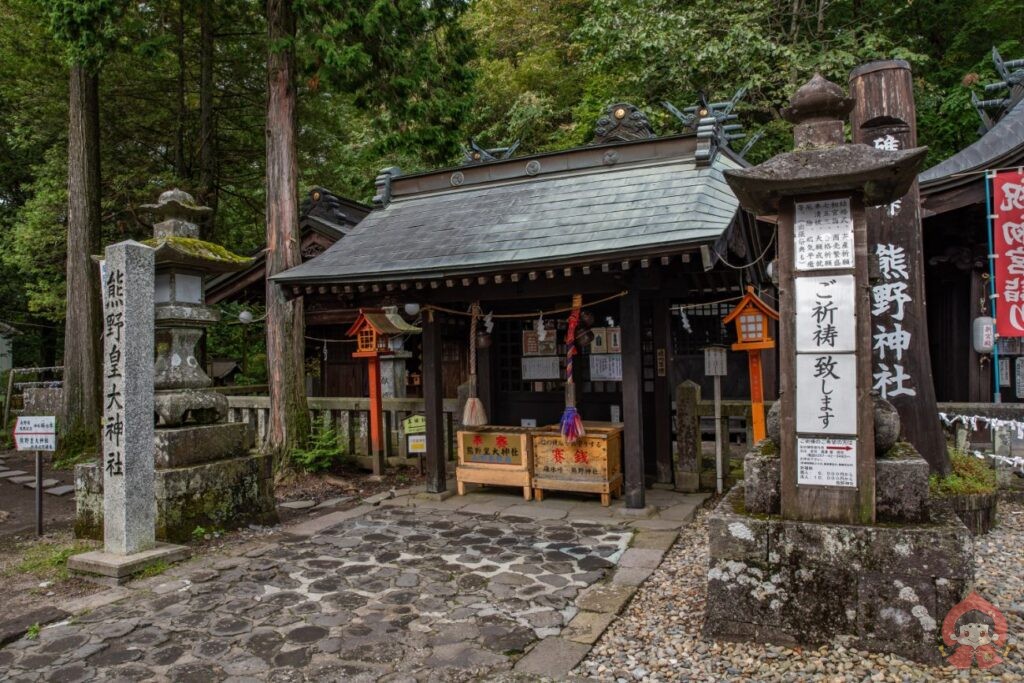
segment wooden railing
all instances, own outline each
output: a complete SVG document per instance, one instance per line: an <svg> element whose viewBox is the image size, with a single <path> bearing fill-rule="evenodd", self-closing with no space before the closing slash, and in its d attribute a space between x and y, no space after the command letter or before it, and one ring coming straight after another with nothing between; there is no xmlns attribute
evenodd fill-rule
<svg viewBox="0 0 1024 683"><path fill-rule="evenodd" d="M368 456L370 451L369 416L369 398L334 398L311 397L307 399L311 419L315 425L329 425L340 435L343 453L356 456ZM383 403L383 414L385 441L385 457L403 459L408 457L407 440L402 429L402 421L410 415L424 412L423 399L413 398L384 398ZM248 422L253 428L259 446L266 440L270 401L268 396L241 396L229 395L229 422ZM444 399L443 404L443 423L448 459L454 459L454 433L460 428L457 399Z"/></svg>

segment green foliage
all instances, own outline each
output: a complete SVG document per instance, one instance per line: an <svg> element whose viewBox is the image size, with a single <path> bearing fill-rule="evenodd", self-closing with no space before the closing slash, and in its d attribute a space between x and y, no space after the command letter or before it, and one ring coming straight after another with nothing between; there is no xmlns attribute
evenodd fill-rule
<svg viewBox="0 0 1024 683"><path fill-rule="evenodd" d="M88 462L98 457L99 447L96 434L75 425L71 425L61 432L58 439L57 450L54 454L53 467L58 470L72 470L76 464Z"/></svg>
<svg viewBox="0 0 1024 683"><path fill-rule="evenodd" d="M267 378L265 333L262 320L265 315L265 308L261 305L253 305L234 302L226 302L218 305L221 318L219 322L209 327L207 333L206 349L207 357L211 360L231 359L239 362L243 371L234 377L235 383L241 385L266 384ZM253 315L254 322L246 324L240 322L239 315L243 310L248 311Z"/></svg>
<svg viewBox="0 0 1024 683"><path fill-rule="evenodd" d="M20 560L7 573L17 573L28 574L43 580L63 580L68 578L67 560L70 556L91 550L95 544L82 541L75 541L68 543L58 543L38 542L27 546Z"/></svg>
<svg viewBox="0 0 1024 683"><path fill-rule="evenodd" d="M994 471L984 459L950 449L951 473L945 478L933 473L929 479L930 491L934 496L950 496L974 494L993 493L996 489L996 476Z"/></svg>
<svg viewBox="0 0 1024 683"><path fill-rule="evenodd" d="M72 64L83 64L95 69L101 63L110 44L118 39L116 24L125 8L125 0L49 0L47 4L49 13L50 26L54 36L66 49L68 62Z"/></svg>
<svg viewBox="0 0 1024 683"><path fill-rule="evenodd" d="M37 622L29 626L24 636L29 640L38 640L41 630L41 625Z"/></svg>
<svg viewBox="0 0 1024 683"><path fill-rule="evenodd" d="M143 570L132 576L133 580L141 580L151 578L160 575L172 566L165 560L160 559L147 566Z"/></svg>
<svg viewBox="0 0 1024 683"><path fill-rule="evenodd" d="M328 470L338 465L350 464L351 459L347 458L340 434L331 426L321 423L314 431L306 448L297 448L292 451L291 460L299 469L309 472L316 472Z"/></svg>

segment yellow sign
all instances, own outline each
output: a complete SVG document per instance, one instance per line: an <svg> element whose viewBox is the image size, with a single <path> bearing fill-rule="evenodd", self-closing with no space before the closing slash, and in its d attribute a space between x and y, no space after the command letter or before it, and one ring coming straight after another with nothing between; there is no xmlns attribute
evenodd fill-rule
<svg viewBox="0 0 1024 683"><path fill-rule="evenodd" d="M516 465L523 465L521 447L521 434L511 433L490 432L486 433L474 432L461 432L460 436L464 463Z"/></svg>
<svg viewBox="0 0 1024 683"><path fill-rule="evenodd" d="M425 415L416 414L415 415L411 415L402 421L404 434L421 434L426 432Z"/></svg>
<svg viewBox="0 0 1024 683"><path fill-rule="evenodd" d="M426 453L426 434L411 434L407 436L408 453L413 454L421 454Z"/></svg>

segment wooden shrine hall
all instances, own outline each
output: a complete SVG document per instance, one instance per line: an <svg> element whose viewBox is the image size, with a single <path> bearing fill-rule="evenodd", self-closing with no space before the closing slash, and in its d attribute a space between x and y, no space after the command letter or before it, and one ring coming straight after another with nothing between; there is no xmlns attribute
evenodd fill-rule
<svg viewBox="0 0 1024 683"><path fill-rule="evenodd" d="M729 343L720 319L750 285L763 284L773 228L741 210L722 173L748 164L729 148L723 124L703 111L692 132L657 138L643 113L628 104L611 105L598 123L596 139L586 147L517 158L485 157L462 166L408 175L387 168L376 180L375 209L343 239L319 256L272 278L292 296L304 296L307 310L396 306L422 329L420 368L425 409L428 491L444 492L447 478L442 413L442 363L453 339L465 348L475 344L479 396L492 425L543 427L557 422L563 410L567 312L575 295L581 296L591 329L575 365L576 405L586 423L621 425L625 502L628 507L644 507L647 483L673 484L672 401L677 382L703 380L703 345ZM735 392L746 396L746 355L730 354L731 374L743 380ZM766 355L768 393L774 392L774 356ZM466 325L475 302L485 316L478 327ZM695 315L679 315L680 305L696 314L706 304L707 325ZM680 349L680 334L693 346Z"/></svg>

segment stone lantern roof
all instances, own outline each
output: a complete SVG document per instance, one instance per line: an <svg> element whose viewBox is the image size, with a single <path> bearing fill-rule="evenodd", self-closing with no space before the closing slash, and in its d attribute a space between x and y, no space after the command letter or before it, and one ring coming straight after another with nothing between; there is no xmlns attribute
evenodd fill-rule
<svg viewBox="0 0 1024 683"><path fill-rule="evenodd" d="M865 144L849 144L844 141L843 122L854 103L839 86L817 74L793 94L788 108L783 110L784 117L794 123L794 151L777 155L764 163L750 168L726 170L724 176L744 207L762 214L777 213L780 199L791 196L833 192L860 193L866 206L887 204L901 197L908 191L927 152L927 147L893 151L880 150Z"/></svg>
<svg viewBox="0 0 1024 683"><path fill-rule="evenodd" d="M212 214L212 208L198 205L190 194L178 189L162 192L157 203L139 206L141 211L154 217L157 221L154 225L154 237L142 243L156 250L155 258L158 267L173 266L210 273L232 272L248 267L253 259L235 254L223 246L200 239L198 221L204 220Z"/></svg>

